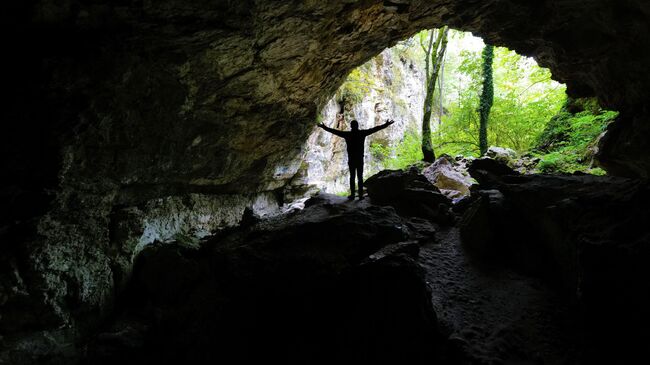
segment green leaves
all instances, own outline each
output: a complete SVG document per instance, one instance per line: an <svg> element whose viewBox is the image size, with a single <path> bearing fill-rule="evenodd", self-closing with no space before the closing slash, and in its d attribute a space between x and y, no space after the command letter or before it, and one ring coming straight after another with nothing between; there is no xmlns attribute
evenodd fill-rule
<svg viewBox="0 0 650 365"><path fill-rule="evenodd" d="M593 156L598 136L604 131L607 124L618 116L616 112L600 110L595 100L567 100L564 85L552 80L551 71L538 66L534 59L522 56L505 48L495 47L490 55L483 42L470 34L451 30L449 34L444 66L440 71L439 77L444 79L444 88L436 87L435 95L428 95L431 119L432 149L438 154L478 156L480 143L479 135L481 110L489 112L487 127L487 138L490 145L511 148L521 154L532 153L541 159L537 169L543 172L569 172L580 171L603 174L604 170L592 168ZM400 144L392 148L387 144L370 146L373 156L382 161L386 168L402 168L417 162L423 158L421 147L428 139L423 142L421 130L414 130L407 133ZM436 38L428 31L423 31L411 39L400 42L391 56L396 64L403 57L412 61L423 71L429 66L431 74L437 58L432 56ZM373 80L377 77L370 67L364 66L352 72L346 82L337 94L339 101L343 97L352 102L360 100L363 95L376 87ZM481 94L484 89L483 66L488 64L486 57L492 58L492 81L487 84L493 84L492 101L485 98L481 109ZM395 104L407 109L403 101L396 100ZM394 73L394 79L398 81L401 75ZM385 94L392 97L388 89Z"/></svg>
<svg viewBox="0 0 650 365"><path fill-rule="evenodd" d="M479 142L480 154L483 155L487 152L488 147L488 140L487 131L489 115L494 101L493 61L494 57L494 47L491 45L485 45L482 56L482 89L479 106L480 123L479 128Z"/></svg>
<svg viewBox="0 0 650 365"><path fill-rule="evenodd" d="M374 157L383 162L384 168L391 169L402 169L417 162L422 160L423 156L421 148L421 142L420 135L414 131L407 131L402 142L393 149L377 143L370 146L370 150Z"/></svg>
<svg viewBox="0 0 650 365"><path fill-rule="evenodd" d="M375 88L374 76L370 70L359 68L355 68L348 76L346 80L336 93L336 99L339 101L345 101L353 104L361 102L364 96L369 93L371 89Z"/></svg>
<svg viewBox="0 0 650 365"><path fill-rule="evenodd" d="M517 54L505 48L494 48L493 69L493 101L489 114L487 133L489 144L511 148L521 153L528 151L536 142L545 125L560 108L565 98L565 87L551 79L551 71L539 67L534 60ZM446 79L452 81L444 92L448 101L442 124L434 140L434 148L440 149L439 153L475 155L479 155L479 130L480 94L482 90L483 58L479 49L468 49L456 53L457 57L448 63ZM450 47L458 46L450 43Z"/></svg>
<svg viewBox="0 0 650 365"><path fill-rule="evenodd" d="M593 155L596 150L598 138L605 130L607 125L618 116L617 112L602 110L593 110L589 109L575 114L563 110L557 115L553 117L539 137L535 151L535 155L541 159L537 169L544 173L572 173L578 171L595 174L604 174L604 170L593 168ZM591 101L583 100L578 103L587 104ZM574 99L567 103L576 103Z"/></svg>

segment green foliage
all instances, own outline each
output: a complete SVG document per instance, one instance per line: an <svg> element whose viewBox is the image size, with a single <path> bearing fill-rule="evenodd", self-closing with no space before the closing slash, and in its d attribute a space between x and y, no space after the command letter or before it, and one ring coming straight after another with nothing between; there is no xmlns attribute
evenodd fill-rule
<svg viewBox="0 0 650 365"><path fill-rule="evenodd" d="M480 125L479 126L479 140L480 154L483 155L487 152L488 146L487 126L490 113L494 100L493 68L494 48L492 45L485 45L482 56L482 89L479 106Z"/></svg>
<svg viewBox="0 0 650 365"><path fill-rule="evenodd" d="M511 148L520 153L525 153L531 149L548 121L560 108L566 98L564 86L553 81L549 70L538 67L533 60L519 55L505 48L494 48L493 70L494 98L487 127L487 136L491 145ZM447 109L441 125L434 138L434 147L439 154L445 153L453 156L458 154L479 156L480 152L479 132L480 128L479 109L483 62L480 52L466 50L459 53L456 59L451 59L446 70L447 74L446 79L452 81L446 90Z"/></svg>
<svg viewBox="0 0 650 365"><path fill-rule="evenodd" d="M582 172L594 175L599 175L601 176L606 174L605 170L596 167L592 167L584 161L580 161L578 156L581 154L563 151L561 152L553 152L540 156L541 159L537 167L537 170L542 173L550 174L559 173L569 173Z"/></svg>
<svg viewBox="0 0 650 365"><path fill-rule="evenodd" d="M374 80L369 63L365 63L364 66L354 69L348 76L346 80L337 91L336 98L339 102L342 101L353 104L361 102L364 96L370 92L375 86Z"/></svg>
<svg viewBox="0 0 650 365"><path fill-rule="evenodd" d="M573 114L569 110L576 107L576 100L568 100L560 113L552 118L539 137L534 154L541 159L537 169L544 173L572 173L577 171L599 175L606 173L601 168L593 168L593 156L598 138L604 131L608 124L618 116L618 112L602 110L598 107L594 107L593 101L582 101L584 110Z"/></svg>
<svg viewBox="0 0 650 365"><path fill-rule="evenodd" d="M374 158L375 158L382 162L384 168L391 169L401 169L419 162L422 160L423 156L420 143L421 139L418 133L414 131L406 131L403 141L393 148L377 143L375 143L370 146L370 150Z"/></svg>
<svg viewBox="0 0 650 365"><path fill-rule="evenodd" d="M439 76L445 82L441 92L437 89L431 110L432 124L438 127L432 131L432 146L437 155L480 155L480 140L479 136L481 113L487 118L487 137L489 144L513 149L520 154L530 154L541 159L536 170L547 173L580 171L595 174L605 174L602 169L592 167L593 153L597 139L609 122L616 118L617 113L600 109L595 99L566 99L565 86L552 80L550 70L539 67L533 59L519 55L505 48L495 47L491 51L479 40L466 33L450 31L446 63ZM408 107L404 100L397 99L397 90L402 86L404 77L397 66L392 69L390 86L385 89L376 88L377 70L384 65L384 54L353 71L337 93L337 99L351 105L359 102L372 89L395 100L394 104L401 114L408 114ZM406 133L403 140L397 145L374 143L369 147L373 156L385 168L400 169L421 161L423 157L420 128L411 125L412 130ZM432 34L425 31L400 43L387 54L395 66L411 61L424 70L426 64L428 43ZM490 57L492 61L491 76L486 72ZM488 98L492 93L491 104Z"/></svg>

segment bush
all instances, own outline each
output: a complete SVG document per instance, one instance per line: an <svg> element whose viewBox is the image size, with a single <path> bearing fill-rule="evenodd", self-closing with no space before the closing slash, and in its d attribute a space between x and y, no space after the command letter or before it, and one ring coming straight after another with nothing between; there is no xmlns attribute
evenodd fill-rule
<svg viewBox="0 0 650 365"><path fill-rule="evenodd" d="M344 100L349 103L353 104L360 103L363 99L363 97L369 93L371 89L375 88L375 82L371 71L368 67L364 68L359 67L353 70L348 76L346 80L337 91L336 96L336 100L340 102Z"/></svg>
<svg viewBox="0 0 650 365"><path fill-rule="evenodd" d="M376 143L370 146L370 150L374 157L379 160L384 169L402 169L422 161L423 157L421 146L421 137L417 132L411 131L407 131L404 136L404 139L396 146L391 148L391 147Z"/></svg>
<svg viewBox="0 0 650 365"><path fill-rule="evenodd" d="M541 159L537 167L542 173L572 173L577 171L599 175L603 175L605 171L599 168L593 168L593 159L599 137L605 130L608 124L618 117L618 112L602 110L594 106L594 101L590 99L579 101L569 99L559 114L551 119L544 130L540 135L534 150L534 155ZM569 110L577 110L575 114Z"/></svg>

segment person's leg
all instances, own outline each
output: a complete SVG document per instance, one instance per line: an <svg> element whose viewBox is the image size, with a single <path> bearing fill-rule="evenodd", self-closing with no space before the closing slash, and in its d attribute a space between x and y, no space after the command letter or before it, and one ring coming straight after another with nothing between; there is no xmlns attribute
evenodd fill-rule
<svg viewBox="0 0 650 365"><path fill-rule="evenodd" d="M350 186L350 194L347 199L354 199L355 193L355 167L353 164L349 164L349 170L350 180L349 178Z"/></svg>
<svg viewBox="0 0 650 365"><path fill-rule="evenodd" d="M357 167L356 171L358 179L358 189L359 199L363 199L363 192L364 194L363 185L363 162L361 162Z"/></svg>

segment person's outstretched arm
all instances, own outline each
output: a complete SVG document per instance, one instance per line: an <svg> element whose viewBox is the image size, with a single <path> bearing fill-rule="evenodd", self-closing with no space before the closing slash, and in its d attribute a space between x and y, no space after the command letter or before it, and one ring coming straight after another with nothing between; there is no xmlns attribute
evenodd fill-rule
<svg viewBox="0 0 650 365"><path fill-rule="evenodd" d="M394 123L394 121L392 120L388 120L387 122L383 124L369 129L364 131L366 135L369 135L377 132L381 130L386 128Z"/></svg>
<svg viewBox="0 0 650 365"><path fill-rule="evenodd" d="M323 123L319 123L318 126L326 131L327 131L340 137L344 137L345 132L325 126Z"/></svg>

